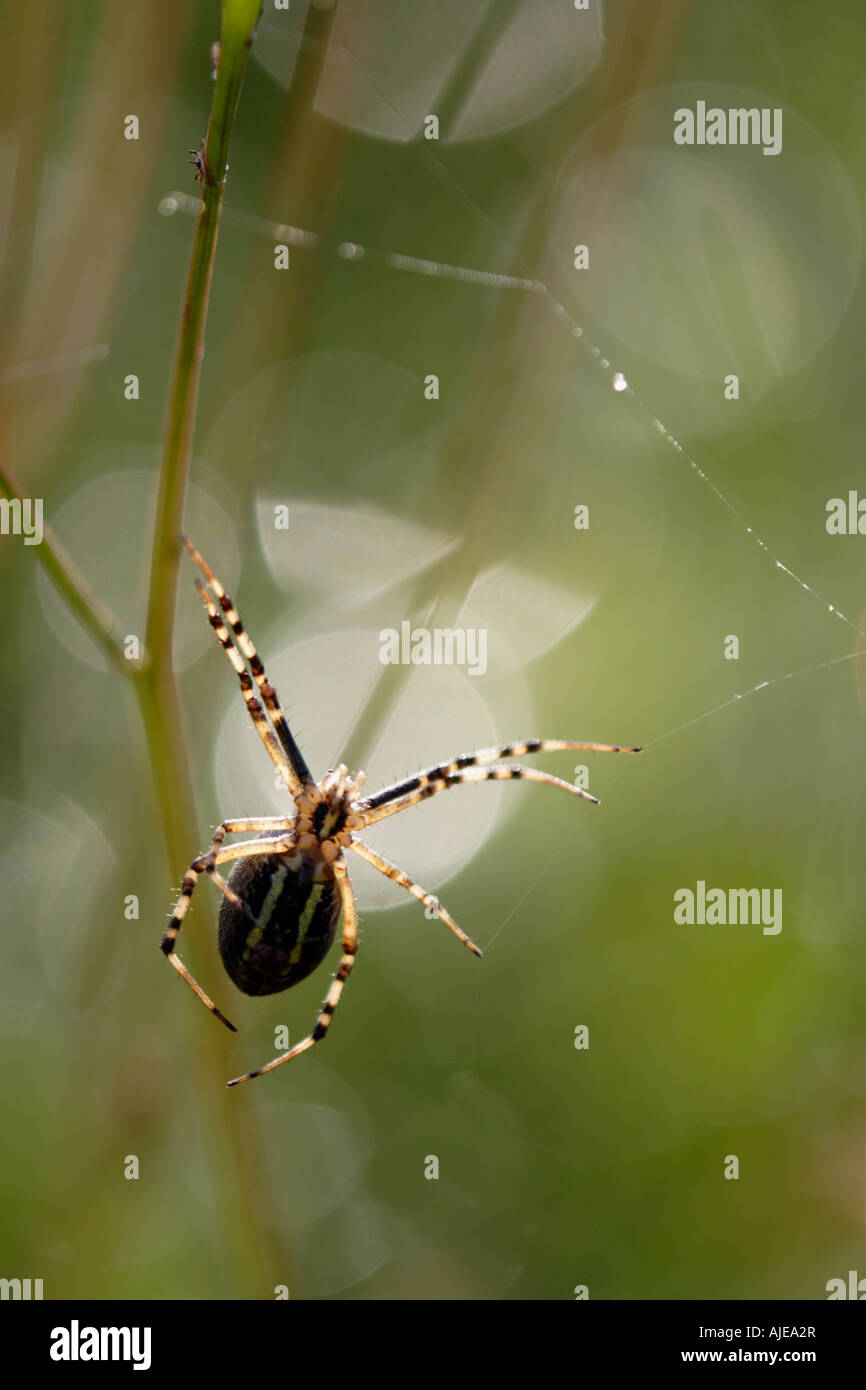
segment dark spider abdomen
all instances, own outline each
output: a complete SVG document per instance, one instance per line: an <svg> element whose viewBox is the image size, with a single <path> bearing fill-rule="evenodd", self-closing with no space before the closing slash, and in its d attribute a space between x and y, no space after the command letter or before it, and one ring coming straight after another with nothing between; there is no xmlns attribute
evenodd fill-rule
<svg viewBox="0 0 866 1390"><path fill-rule="evenodd" d="M247 905L258 926L224 897L219 916L218 947L227 973L241 991L253 996L277 993L301 981L321 964L333 942L342 904L330 866L318 856L297 851L291 854L243 858L236 862L227 883Z"/></svg>

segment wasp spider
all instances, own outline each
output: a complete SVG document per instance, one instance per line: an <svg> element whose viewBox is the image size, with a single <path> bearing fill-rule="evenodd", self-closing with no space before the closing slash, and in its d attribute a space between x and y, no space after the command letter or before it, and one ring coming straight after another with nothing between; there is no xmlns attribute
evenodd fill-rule
<svg viewBox="0 0 866 1390"><path fill-rule="evenodd" d="M316 783L288 726L276 692L228 594L195 547L184 537L185 547L207 582L195 581L210 622L238 676L244 700L257 733L294 799L295 813L284 817L247 817L224 820L215 831L209 850L191 863L161 945L164 954L205 1005L232 1031L237 1031L194 980L174 949L199 876L206 873L223 893L218 930L219 950L227 973L241 991L254 996L277 993L301 981L321 964L332 944L342 914L342 956L312 1033L256 1070L226 1083L231 1086L268 1072L308 1050L326 1035L354 962L358 944L357 911L346 860L346 851L354 852L425 905L477 956L483 954L434 897L357 837L359 832L444 790L468 782L523 779L548 784L593 802L598 800L582 789L549 774L498 761L515 756L561 750L636 752L640 749L582 742L532 739L466 754L387 787L372 796L361 796L365 773L351 774L342 763ZM254 836L224 846L227 833ZM221 865L235 861L227 881L218 871Z"/></svg>

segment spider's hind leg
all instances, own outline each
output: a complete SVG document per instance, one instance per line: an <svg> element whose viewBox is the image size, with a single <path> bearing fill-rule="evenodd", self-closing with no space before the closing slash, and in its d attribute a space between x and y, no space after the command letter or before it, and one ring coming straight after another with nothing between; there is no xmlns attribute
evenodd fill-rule
<svg viewBox="0 0 866 1390"><path fill-rule="evenodd" d="M346 863L341 856L331 862L342 902L343 926L342 953L341 960L312 1032L300 1042L286 1052L279 1055L262 1067L228 1082L227 1086L232 1087L270 1071L308 1050L325 1037L353 966L358 943L357 909Z"/></svg>
<svg viewBox="0 0 866 1390"><path fill-rule="evenodd" d="M250 832L289 829L293 823L282 818L267 818L246 818L223 821L215 831L208 851L194 860L187 871L174 911L161 941L161 949L173 966L207 1008L232 1031L237 1031L236 1027L225 1017L195 980L175 951L175 943L187 911L200 874L205 873L212 877L226 897L249 915L247 908L216 871L216 865L252 853L271 853L273 848L266 842L258 841L221 848L226 833Z"/></svg>
<svg viewBox="0 0 866 1390"><path fill-rule="evenodd" d="M184 878L180 894L171 919L162 938L161 949L169 961L202 1002L230 1031L237 1032L236 1028L222 1013L198 984L175 951L175 943L197 882L200 872L204 871L204 865L199 870L193 866L201 861L193 861Z"/></svg>

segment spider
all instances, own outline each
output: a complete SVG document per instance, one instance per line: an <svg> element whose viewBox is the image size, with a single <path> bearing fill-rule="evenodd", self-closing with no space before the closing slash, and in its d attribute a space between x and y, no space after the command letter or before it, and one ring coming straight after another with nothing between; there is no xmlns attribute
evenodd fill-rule
<svg viewBox="0 0 866 1390"><path fill-rule="evenodd" d="M468 782L522 779L548 784L595 803L597 799L584 789L542 772L499 762L502 758L560 750L637 752L641 749L594 743L536 739L506 744L457 757L362 798L364 771L353 775L340 763L316 783L289 728L275 690L229 595L193 544L183 536L184 547L206 579L195 581L211 625L239 678L242 694L255 729L295 802L295 815L225 819L215 830L209 849L191 863L161 944L164 954L206 1007L232 1031L237 1031L192 977L174 949L199 876L207 873L223 894L218 926L218 946L225 969L237 987L248 996L277 993L303 980L322 963L333 942L342 913L342 957L311 1034L258 1069L227 1082L231 1087L274 1070L324 1039L353 966L358 944L357 910L346 861L346 851L354 852L425 905L475 956L483 955L435 897L357 837L359 832L446 789ZM224 846L224 836L237 833L255 837ZM219 866L236 860L227 881L219 872Z"/></svg>

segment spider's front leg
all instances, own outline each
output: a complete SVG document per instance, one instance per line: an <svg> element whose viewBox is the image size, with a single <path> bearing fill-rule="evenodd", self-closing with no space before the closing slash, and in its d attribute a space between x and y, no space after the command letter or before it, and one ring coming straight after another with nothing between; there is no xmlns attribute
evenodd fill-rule
<svg viewBox="0 0 866 1390"><path fill-rule="evenodd" d="M459 756L447 763L436 765L398 783L392 784L357 805L357 809L367 827L394 815L446 789L472 782L512 780L525 780L555 786L597 805L598 798L576 785L536 770L514 765L489 765L499 759L507 757L567 750L579 750L620 753L637 753L643 750L636 747L573 741L532 739L498 746Z"/></svg>
<svg viewBox="0 0 866 1390"><path fill-rule="evenodd" d="M341 960L312 1032L288 1051L277 1056L264 1066L227 1082L227 1086L232 1087L266 1073L287 1062L309 1049L324 1038L329 1028L344 987L353 967L358 944L357 909L345 859L341 853L330 865L335 878L341 898L343 927Z"/></svg>
<svg viewBox="0 0 866 1390"><path fill-rule="evenodd" d="M225 619L224 624L203 585L197 585L213 628L240 679L243 695L254 724L272 759L284 777L290 792L294 795L313 785L312 775L288 726L275 689L269 681L264 666L232 600L215 574L189 539L183 535L183 543L188 553L204 575L218 601ZM263 716L259 702L252 697L252 684L243 660L248 663L273 726L273 732ZM230 627L239 650L235 650L225 622Z"/></svg>

